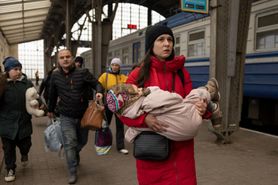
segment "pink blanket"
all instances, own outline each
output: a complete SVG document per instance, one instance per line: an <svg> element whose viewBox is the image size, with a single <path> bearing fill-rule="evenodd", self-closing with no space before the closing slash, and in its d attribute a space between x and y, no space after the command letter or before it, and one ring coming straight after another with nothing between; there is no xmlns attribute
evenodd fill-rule
<svg viewBox="0 0 278 185"><path fill-rule="evenodd" d="M148 87L151 89L151 93L146 97L142 97L129 107L123 112L123 116L131 118L135 118L145 112L154 114L159 122L167 123L169 126L165 132L158 133L172 140L179 141L191 139L198 133L198 129L202 122L202 118L199 114L195 107L194 103L201 98L205 99L210 102L210 95L207 90L203 89L193 89L188 96L184 99L179 95L175 93L171 93L167 91L164 91L157 87ZM133 142L134 138L142 131L151 129L147 128L141 128L129 127L125 135L125 139L129 142Z"/></svg>

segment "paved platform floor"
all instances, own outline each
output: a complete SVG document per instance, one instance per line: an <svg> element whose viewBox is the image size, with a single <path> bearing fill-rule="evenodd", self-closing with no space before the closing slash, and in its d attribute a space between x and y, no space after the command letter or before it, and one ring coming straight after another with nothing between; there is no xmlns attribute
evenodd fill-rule
<svg viewBox="0 0 278 185"><path fill-rule="evenodd" d="M278 184L278 137L270 136L252 132L242 129L232 134L232 143L224 145L215 144L215 135L208 131L207 126L204 124L200 129L199 133L195 140L195 151L198 185L274 185ZM78 185L137 185L136 176L135 161L132 155L132 144L125 143L130 152L127 156L117 152L115 145L115 141L113 141L113 147L108 155L104 156L97 156L94 149L94 132L90 131L90 135L89 142L81 152L81 162L78 171ZM33 143L30 154L30 164L24 169L18 161L16 177L16 182L4 183L4 176L6 172L3 164L0 176L0 185L63 185L67 184L67 173L65 165L65 160L58 157L57 153L46 152L44 148L43 136L43 132L46 127L47 118L33 118L33 124L34 132L32 137ZM115 133L115 128L112 123L112 129Z"/></svg>

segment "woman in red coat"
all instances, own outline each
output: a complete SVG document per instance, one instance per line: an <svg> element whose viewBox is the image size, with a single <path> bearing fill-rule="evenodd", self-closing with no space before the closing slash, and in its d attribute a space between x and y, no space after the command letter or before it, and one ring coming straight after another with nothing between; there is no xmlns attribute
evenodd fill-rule
<svg viewBox="0 0 278 185"><path fill-rule="evenodd" d="M184 56L180 56L176 57L174 54L174 37L171 29L162 25L156 25L147 29L145 39L145 48L146 54L141 65L133 70L129 75L126 83L135 84L140 87L157 86L164 90L177 93L184 97L192 90L192 83L188 71L184 68L185 58ZM137 176L139 185L197 185L194 156L194 142L192 138L191 140L181 141L171 141L170 147L171 145L170 155L167 160L162 161L136 160L137 170ZM167 129L167 125L158 122L153 114L146 114L135 119L131 119L124 117L120 117L124 124L134 127L148 127L157 132L162 132ZM206 104L201 100L195 104L201 116L206 112Z"/></svg>

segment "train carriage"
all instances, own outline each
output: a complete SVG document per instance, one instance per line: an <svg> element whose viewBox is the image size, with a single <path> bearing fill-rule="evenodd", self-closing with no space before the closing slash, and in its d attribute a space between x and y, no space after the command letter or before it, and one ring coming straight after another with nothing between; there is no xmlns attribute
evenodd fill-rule
<svg viewBox="0 0 278 185"><path fill-rule="evenodd" d="M242 121L241 126L252 126L259 127L267 132L278 134L278 1L272 0L261 0L253 3L251 11L249 29L247 41L246 56L244 78L244 93L242 109ZM204 85L209 76L210 34L210 19L209 15L181 12L159 23L164 24L172 28L175 36L175 51L177 55L184 55L187 57L185 66L191 75L194 87ZM110 42L107 60L109 61L114 57L120 57L123 62L122 72L128 74L134 64L138 64L144 55L144 37L146 29L142 29Z"/></svg>

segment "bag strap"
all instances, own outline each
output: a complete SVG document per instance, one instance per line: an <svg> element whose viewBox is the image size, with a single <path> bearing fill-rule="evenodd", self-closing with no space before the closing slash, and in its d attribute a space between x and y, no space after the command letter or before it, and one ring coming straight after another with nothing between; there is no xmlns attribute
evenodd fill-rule
<svg viewBox="0 0 278 185"><path fill-rule="evenodd" d="M108 87L107 89L108 85L108 76L109 76L107 72L106 73L106 86L105 93L107 93ZM118 85L118 74L115 74L116 80L116 85Z"/></svg>
<svg viewBox="0 0 278 185"><path fill-rule="evenodd" d="M177 72L178 76L179 76L183 86L185 85L184 76L183 70L182 69L178 69Z"/></svg>
<svg viewBox="0 0 278 185"><path fill-rule="evenodd" d="M106 71L106 83L105 81L106 85L106 86L104 94L107 94L108 87L107 89L108 85L108 73Z"/></svg>
<svg viewBox="0 0 278 185"><path fill-rule="evenodd" d="M172 92L174 92L175 88L175 76L176 76L174 72L172 74Z"/></svg>
<svg viewBox="0 0 278 185"><path fill-rule="evenodd" d="M178 75L182 83L182 84L184 88L184 82L185 84L184 79L184 75L182 69L178 69L177 72ZM172 82L172 90L174 93L175 87L175 78L176 74L175 76L176 73L173 72L172 75L173 73Z"/></svg>

